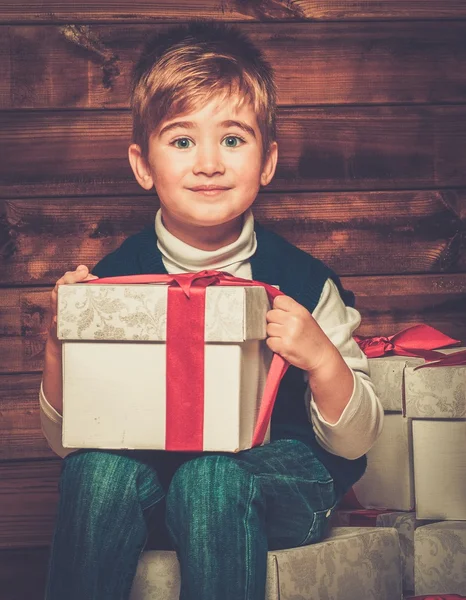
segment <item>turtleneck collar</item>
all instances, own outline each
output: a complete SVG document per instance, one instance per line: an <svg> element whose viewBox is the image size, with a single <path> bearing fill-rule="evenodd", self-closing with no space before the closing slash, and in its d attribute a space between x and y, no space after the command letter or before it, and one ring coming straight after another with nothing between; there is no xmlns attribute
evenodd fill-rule
<svg viewBox="0 0 466 600"><path fill-rule="evenodd" d="M255 253L257 244L254 228L254 219L251 208L244 213L243 227L238 239L228 245L213 251L206 251L190 246L173 235L166 229L162 221L161 208L156 213L155 222L155 231L157 238L157 245L162 255L164 265L169 273L194 272L205 270L223 270L235 275L244 270L244 266L249 264L249 258Z"/></svg>

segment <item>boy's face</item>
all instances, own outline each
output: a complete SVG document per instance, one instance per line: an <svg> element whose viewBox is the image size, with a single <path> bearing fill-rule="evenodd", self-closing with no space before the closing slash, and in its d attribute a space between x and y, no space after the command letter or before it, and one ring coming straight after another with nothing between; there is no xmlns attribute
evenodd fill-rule
<svg viewBox="0 0 466 600"><path fill-rule="evenodd" d="M226 100L213 99L196 112L182 115L162 123L150 137L148 159L143 159L139 146L132 144L129 150L129 159L136 177L141 186L148 190L155 186L161 205L164 226L175 236L193 246L207 250L219 248L235 241L239 236L243 223L242 215L253 203L261 185L267 185L274 175L277 159L277 143L273 143L266 159L262 158L262 139L255 113L251 105L244 103L239 110L234 96ZM201 186L211 186L211 190L203 190Z"/></svg>

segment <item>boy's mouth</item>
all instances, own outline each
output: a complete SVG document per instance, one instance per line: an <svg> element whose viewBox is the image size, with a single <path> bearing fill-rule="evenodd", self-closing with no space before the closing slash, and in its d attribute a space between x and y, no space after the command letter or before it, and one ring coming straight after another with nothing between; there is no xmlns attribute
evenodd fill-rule
<svg viewBox="0 0 466 600"><path fill-rule="evenodd" d="M217 195L229 189L231 189L230 188L222 186L212 186L205 185L201 186L197 186L189 189L192 191L200 193L210 196Z"/></svg>

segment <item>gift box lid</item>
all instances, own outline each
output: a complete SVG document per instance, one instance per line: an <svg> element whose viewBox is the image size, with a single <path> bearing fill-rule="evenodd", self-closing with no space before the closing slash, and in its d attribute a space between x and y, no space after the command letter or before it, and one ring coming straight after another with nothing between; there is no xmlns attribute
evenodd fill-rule
<svg viewBox="0 0 466 600"><path fill-rule="evenodd" d="M466 418L466 365L460 366L450 366L428 367L417 370L415 366L411 365L405 368L405 415L417 419L422 418L451 419ZM466 350L463 348L453 348L438 350L444 354L450 354Z"/></svg>
<svg viewBox="0 0 466 600"><path fill-rule="evenodd" d="M386 356L378 358L372 358L368 360L371 378L373 382L378 397L385 411L404 412L404 375L405 369L409 366L414 367L424 363L423 359L401 356Z"/></svg>
<svg viewBox="0 0 466 600"><path fill-rule="evenodd" d="M58 291L57 324L57 337L65 341L87 340L102 341L166 341L166 335L168 286L164 284L95 284L91 285L83 284L71 284L59 286ZM205 342L241 342L253 339L266 339L266 312L271 309L265 288L258 286L225 286L218 285L206 287ZM190 315L184 315L188 327Z"/></svg>

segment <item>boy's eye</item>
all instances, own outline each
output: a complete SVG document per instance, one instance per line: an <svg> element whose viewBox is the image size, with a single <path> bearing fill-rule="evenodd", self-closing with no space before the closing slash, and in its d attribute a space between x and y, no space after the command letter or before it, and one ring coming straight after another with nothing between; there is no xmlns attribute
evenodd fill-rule
<svg viewBox="0 0 466 600"><path fill-rule="evenodd" d="M171 143L176 147L181 149L185 149L190 147L189 144L192 141L187 138L179 138L175 140Z"/></svg>
<svg viewBox="0 0 466 600"><path fill-rule="evenodd" d="M238 146L240 142L243 143L246 141L244 139L240 137L235 135L236 136L228 136L222 141L225 141L227 146L228 147L233 148Z"/></svg>

